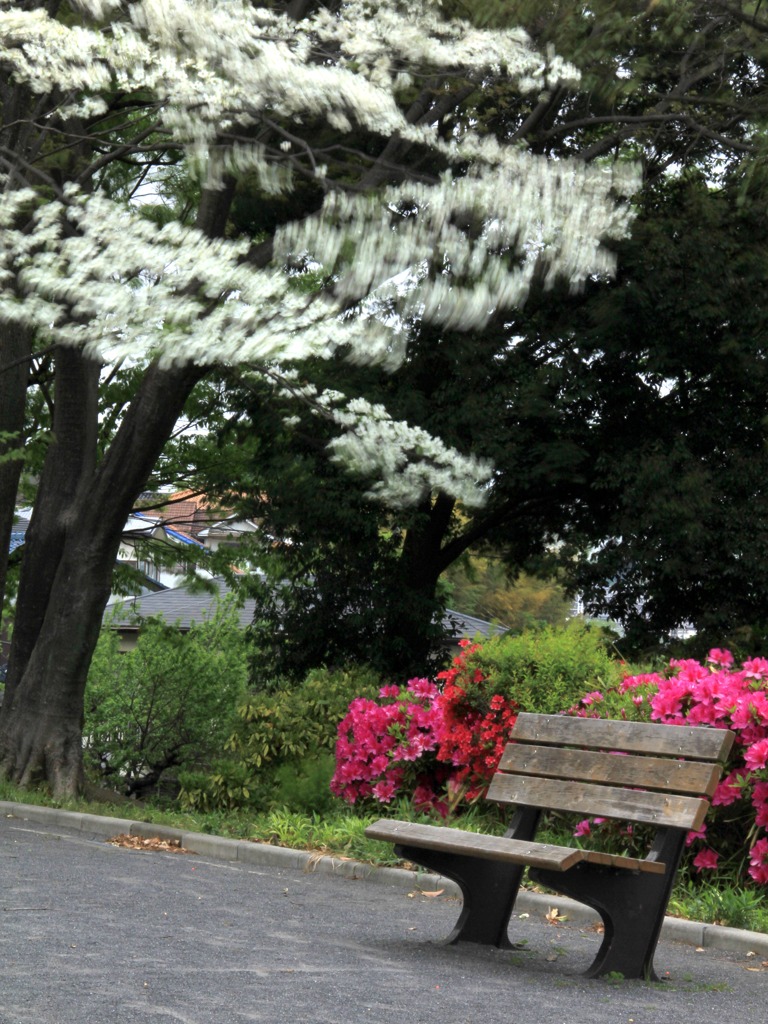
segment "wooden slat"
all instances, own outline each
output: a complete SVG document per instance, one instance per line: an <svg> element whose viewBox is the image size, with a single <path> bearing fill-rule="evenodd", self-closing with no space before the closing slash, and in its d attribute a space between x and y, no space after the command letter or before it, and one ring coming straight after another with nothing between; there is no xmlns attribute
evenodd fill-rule
<svg viewBox="0 0 768 1024"><path fill-rule="evenodd" d="M729 730L695 726L681 726L643 723L554 715L542 715L520 713L510 737L514 740L545 744L581 746L636 753L685 757L700 760L721 761L725 759L734 741L734 734Z"/></svg>
<svg viewBox="0 0 768 1024"><path fill-rule="evenodd" d="M637 870L649 873L665 874L666 865L659 861L635 858L595 851L586 850L584 859L589 862L629 870Z"/></svg>
<svg viewBox="0 0 768 1024"><path fill-rule="evenodd" d="M392 842L400 846L426 849L524 865L563 872L582 860L623 869L663 874L666 866L660 862L571 848L469 832L456 829L388 819L383 819L365 828L366 837Z"/></svg>
<svg viewBox="0 0 768 1024"><path fill-rule="evenodd" d="M451 853L462 853L480 858L528 865L553 870L566 870L574 864L585 859L584 852L578 849L518 840L478 833L470 833L459 829L383 819L365 829L366 836L399 844Z"/></svg>
<svg viewBox="0 0 768 1024"><path fill-rule="evenodd" d="M554 810L572 812L586 816L600 816L664 826L698 830L703 823L710 804L705 799L580 782L504 774L497 772L488 790L488 798L501 803L537 807Z"/></svg>
<svg viewBox="0 0 768 1024"><path fill-rule="evenodd" d="M687 761L670 758L651 757L567 748L540 746L511 742L506 747L499 766L500 770L544 777L602 783L662 791L671 791L683 794L712 796L720 778L720 766L705 762Z"/></svg>

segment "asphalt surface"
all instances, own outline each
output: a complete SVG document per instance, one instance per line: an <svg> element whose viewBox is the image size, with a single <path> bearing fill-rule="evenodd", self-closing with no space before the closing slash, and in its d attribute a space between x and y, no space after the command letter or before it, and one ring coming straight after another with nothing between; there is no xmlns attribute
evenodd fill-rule
<svg viewBox="0 0 768 1024"><path fill-rule="evenodd" d="M526 898L509 932L521 948L510 951L439 944L454 923L460 905L448 887L438 896L435 878L362 865L184 832L181 844L198 852L176 853L129 849L107 841L118 834L169 835L171 831L124 821L0 803L0 1024L239 1024L245 1022L332 1024L503 1024L665 1024L694 1021L705 1024L731 1017L740 1024L764 1024L768 1015L768 936L669 921L655 958L662 983L581 978L601 940L589 921L563 899ZM548 923L554 906L569 920Z"/></svg>

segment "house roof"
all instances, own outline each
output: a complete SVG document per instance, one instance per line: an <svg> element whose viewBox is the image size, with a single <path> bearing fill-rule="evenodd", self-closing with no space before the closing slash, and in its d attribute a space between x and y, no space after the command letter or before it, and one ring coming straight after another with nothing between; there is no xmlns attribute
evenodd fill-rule
<svg viewBox="0 0 768 1024"><path fill-rule="evenodd" d="M257 531L258 527L251 519L237 519L233 515L225 519L212 523L204 529L200 530L198 535L202 537L206 537L218 534L231 535L250 533Z"/></svg>
<svg viewBox="0 0 768 1024"><path fill-rule="evenodd" d="M15 530L11 532L10 539L9 553L13 552L24 544L25 538L25 531L17 531Z"/></svg>
<svg viewBox="0 0 768 1024"><path fill-rule="evenodd" d="M26 531L29 525L29 518L31 514L31 509L16 510L14 517L10 539L9 554L13 552L24 544Z"/></svg>
<svg viewBox="0 0 768 1024"><path fill-rule="evenodd" d="M443 625L447 633L454 636L458 639L472 639L477 636L487 639L493 636L499 636L509 631L508 627L472 616L457 612L453 610L446 610L443 621Z"/></svg>
<svg viewBox="0 0 768 1024"><path fill-rule="evenodd" d="M217 601L227 596L229 592L224 580L216 577L212 582L215 587L214 593L191 591L186 585L136 597L118 599L108 605L105 614L105 624L122 631L138 630L137 616L143 617L160 616L169 624L175 624L183 631L189 630L193 624L200 625L212 616ZM252 624L255 608L255 599L248 599L238 610L238 619L242 629Z"/></svg>
<svg viewBox="0 0 768 1024"><path fill-rule="evenodd" d="M145 532L149 537L154 529L159 529L162 534L181 543L198 547L204 549L204 545L193 537L181 531L169 527L163 519L149 516L139 511L134 511L129 517L124 534L131 532ZM146 524L142 530L142 523Z"/></svg>
<svg viewBox="0 0 768 1024"><path fill-rule="evenodd" d="M200 494L192 490L178 491L168 496L167 502L157 513L163 521L177 528L194 537L204 528L221 519L227 510L215 505L206 495Z"/></svg>
<svg viewBox="0 0 768 1024"><path fill-rule="evenodd" d="M182 631L190 629L193 623L200 625L212 616L217 600L226 596L230 592L225 581L216 577L212 582L216 588L213 593L206 591L190 591L187 585L137 597L123 599L110 603L105 614L105 623L120 631L134 631L139 629L137 617L161 616L168 624L177 624ZM447 637L455 640L500 635L507 631L505 627L448 609L442 622ZM251 624L257 602L252 598L247 600L237 610L240 627L245 628Z"/></svg>

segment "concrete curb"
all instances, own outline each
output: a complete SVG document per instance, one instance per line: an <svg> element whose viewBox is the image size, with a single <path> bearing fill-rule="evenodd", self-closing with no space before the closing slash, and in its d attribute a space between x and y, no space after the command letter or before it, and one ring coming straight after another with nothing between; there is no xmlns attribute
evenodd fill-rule
<svg viewBox="0 0 768 1024"><path fill-rule="evenodd" d="M432 892L440 888L449 896L460 897L460 890L452 881L429 873L390 867L379 867L352 860L243 840L237 840L145 822L63 810L49 807L0 801L0 813L4 816L110 837L119 834L179 841L183 848L212 859L233 861L251 865L336 875L341 877L397 886L407 890ZM698 947L753 955L768 960L768 934L685 920L667 916L662 929L662 938ZM600 920L591 909L568 898L520 891L516 906L517 913L546 916L554 907L562 917L572 923L587 926Z"/></svg>

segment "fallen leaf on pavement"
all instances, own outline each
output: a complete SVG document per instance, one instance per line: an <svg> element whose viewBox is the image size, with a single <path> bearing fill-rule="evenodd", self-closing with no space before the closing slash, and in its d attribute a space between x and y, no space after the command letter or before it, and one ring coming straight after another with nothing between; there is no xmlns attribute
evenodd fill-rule
<svg viewBox="0 0 768 1024"><path fill-rule="evenodd" d="M193 852L182 847L179 839L164 839L157 837L148 837L132 836L128 834L119 834L107 840L110 845L139 850L154 851L189 854Z"/></svg>
<svg viewBox="0 0 768 1024"><path fill-rule="evenodd" d="M568 919L565 915L561 915L557 907L550 908L545 916L547 921L553 925Z"/></svg>

